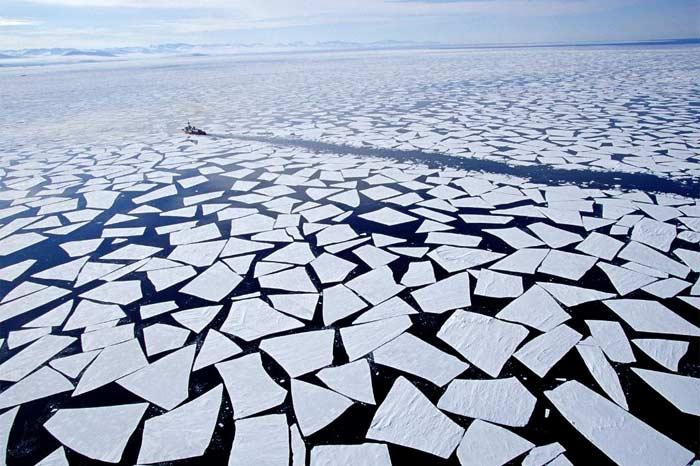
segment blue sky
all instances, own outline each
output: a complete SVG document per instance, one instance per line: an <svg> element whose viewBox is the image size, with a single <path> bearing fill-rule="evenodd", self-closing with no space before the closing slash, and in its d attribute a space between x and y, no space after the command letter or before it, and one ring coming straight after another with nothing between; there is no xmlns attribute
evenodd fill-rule
<svg viewBox="0 0 700 466"><path fill-rule="evenodd" d="M95 48L115 46L146 45L172 42L207 43L253 42L270 44L299 41L312 42L333 40L363 42L391 40L470 44L491 43L524 43L633 40L700 37L700 0L352 0L0 0L0 49L13 49L43 47L74 47Z"/></svg>

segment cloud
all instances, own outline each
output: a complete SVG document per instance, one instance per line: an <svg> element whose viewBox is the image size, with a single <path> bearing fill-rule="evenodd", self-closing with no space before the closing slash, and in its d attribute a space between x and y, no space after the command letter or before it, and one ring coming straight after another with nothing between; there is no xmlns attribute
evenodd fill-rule
<svg viewBox="0 0 700 466"><path fill-rule="evenodd" d="M14 18L0 17L0 27L14 27L33 26L41 24L40 22L32 20Z"/></svg>
<svg viewBox="0 0 700 466"><path fill-rule="evenodd" d="M131 45L177 41L199 43L235 41L268 42L303 40L364 40L403 39L451 42L468 41L519 41L519 30L527 24L569 18L584 15L606 13L622 6L637 4L645 0L244 0L0 0L23 6L37 13L36 19L43 22L39 28L4 28L14 33L0 36L0 46L13 48L26 47L28 43ZM0 19L0 26L15 26L40 24L30 20ZM469 35L469 29L479 29L479 24L490 24L491 30L485 32L488 37ZM447 33L443 26L448 23L453 27Z"/></svg>
<svg viewBox="0 0 700 466"><path fill-rule="evenodd" d="M338 19L357 15L368 16L373 15L411 16L419 14L445 15L483 13L527 15L556 14L575 14L616 7L621 4L632 3L639 0L434 0L191 0L23 0L28 3L69 7L96 8L122 8L166 10L195 10L199 11L216 10L224 12L239 12L242 19L284 18L334 15Z"/></svg>

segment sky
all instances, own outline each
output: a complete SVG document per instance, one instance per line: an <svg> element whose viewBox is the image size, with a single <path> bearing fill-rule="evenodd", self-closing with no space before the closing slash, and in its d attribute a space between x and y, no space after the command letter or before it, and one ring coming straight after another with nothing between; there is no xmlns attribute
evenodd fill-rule
<svg viewBox="0 0 700 466"><path fill-rule="evenodd" d="M54 47L99 48L129 46L144 46L167 43L216 44L237 43L261 43L270 45L294 42L312 43L329 41L370 42L390 40L458 44L531 43L641 40L700 37L700 0L189 0L0 0L0 49L16 49Z"/></svg>

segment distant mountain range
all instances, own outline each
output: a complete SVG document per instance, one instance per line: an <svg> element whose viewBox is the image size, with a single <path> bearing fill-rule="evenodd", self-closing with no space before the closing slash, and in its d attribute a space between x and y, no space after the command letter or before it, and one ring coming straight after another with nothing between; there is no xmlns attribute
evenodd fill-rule
<svg viewBox="0 0 700 466"><path fill-rule="evenodd" d="M369 49L403 48L421 46L434 46L440 44L432 42L384 41L367 43L335 41L311 43L303 42L296 42L269 44L257 43L240 43L196 45L184 43L177 43L154 45L146 47L120 47L96 49L61 48L41 48L10 50L0 50L0 59L52 57L103 57L107 58L120 57L137 54L142 55L178 55L182 54L193 55L207 55L208 52L213 54L246 50L264 50L268 51L298 49L302 50Z"/></svg>
<svg viewBox="0 0 700 466"><path fill-rule="evenodd" d="M5 61L6 66L14 66L10 63L22 66L30 64L70 63L116 59L125 59L130 57L169 56L195 57L213 55L307 51L362 50L429 48L449 49L472 48L549 47L627 46L642 45L700 45L700 39L692 38L682 39L616 42L556 43L530 44L444 44L436 42L397 41L391 40L364 43L360 42L332 41L310 43L300 42L277 43L273 44L255 43L203 44L172 43L139 47L119 47L95 49L63 48L41 48L10 50L0 50L0 68Z"/></svg>

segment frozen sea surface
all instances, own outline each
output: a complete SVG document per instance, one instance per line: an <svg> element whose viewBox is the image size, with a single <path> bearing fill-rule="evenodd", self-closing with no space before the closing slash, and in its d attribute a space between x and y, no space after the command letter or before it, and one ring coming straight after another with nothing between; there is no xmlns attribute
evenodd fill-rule
<svg viewBox="0 0 700 466"><path fill-rule="evenodd" d="M681 46L356 52L245 57L203 57L134 62L0 69L1 121L6 133L0 154L0 464L67 464L398 465L403 464L520 465L689 465L699 449L700 239L698 47ZM177 130L189 118L212 135L190 139Z"/></svg>

